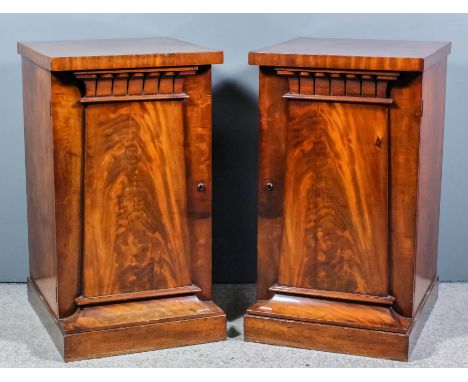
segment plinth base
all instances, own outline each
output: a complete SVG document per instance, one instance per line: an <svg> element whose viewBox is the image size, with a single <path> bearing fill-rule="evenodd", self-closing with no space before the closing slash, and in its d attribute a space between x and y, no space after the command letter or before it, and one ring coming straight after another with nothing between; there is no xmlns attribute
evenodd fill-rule
<svg viewBox="0 0 468 382"><path fill-rule="evenodd" d="M438 283L435 279L424 300L415 316L412 320L400 317L390 308L364 306L359 304L330 301L304 297L286 296L277 294L270 300L260 301L248 310L244 320L245 341L254 342L365 356L404 361L408 360L427 319L437 299L438 291Z"/></svg>
<svg viewBox="0 0 468 382"><path fill-rule="evenodd" d="M202 301L193 295L154 299L79 308L76 313L66 319L57 319L52 312L32 280L28 279L28 299L38 315L65 361L70 361L146 351L163 348L176 347L225 340L226 336L226 317L222 310L210 301Z"/></svg>

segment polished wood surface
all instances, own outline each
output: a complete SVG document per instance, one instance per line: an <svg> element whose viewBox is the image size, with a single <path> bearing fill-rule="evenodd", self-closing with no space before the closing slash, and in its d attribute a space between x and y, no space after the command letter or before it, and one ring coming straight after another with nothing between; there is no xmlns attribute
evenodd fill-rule
<svg viewBox="0 0 468 382"><path fill-rule="evenodd" d="M249 52L249 64L263 66L284 66L304 68L377 70L394 71L423 71L450 54L452 44L448 42L416 41L340 39L328 38L311 38L301 37Z"/></svg>
<svg viewBox="0 0 468 382"><path fill-rule="evenodd" d="M402 361L408 361L426 321L437 299L438 291L438 282L436 281L428 290L422 303L414 318L409 326L405 323L407 330L405 334L397 331L381 330L368 330L358 327L345 325L325 324L319 321L278 318L266 315L248 314L244 317L245 323L245 340L255 342L333 352L383 358Z"/></svg>
<svg viewBox="0 0 468 382"><path fill-rule="evenodd" d="M376 296L363 294L342 292L340 291L333 291L320 289L304 288L288 286L278 284L274 284L269 290L275 293L280 293L286 295L309 296L342 301L355 302L363 302L367 304L386 305L392 306L396 298L390 295L384 296Z"/></svg>
<svg viewBox="0 0 468 382"><path fill-rule="evenodd" d="M54 156L55 216L56 227L55 232L57 271L57 280L56 287L59 317L65 317L73 313L76 309L75 298L81 293L82 277L81 271L82 261L82 212L82 198L84 174L83 157L83 128L85 117L82 107L77 101L81 96L81 92L73 78L66 74L51 73L51 89L50 116L52 123L52 136L54 147ZM27 151L34 151L34 143L26 145ZM39 261L46 254L42 253L37 257ZM35 109L25 109L26 114ZM30 258L36 256L30 254Z"/></svg>
<svg viewBox="0 0 468 382"><path fill-rule="evenodd" d="M285 98L272 96L286 93L289 88L287 78L278 78L275 73L268 69L260 68L259 95L260 128L259 145L258 206L257 265L257 298L261 300L273 297L268 288L278 281L279 264L283 219L283 211L284 173L285 167L287 127L288 121L287 117L288 103ZM273 193L268 186L270 183L273 188Z"/></svg>
<svg viewBox="0 0 468 382"><path fill-rule="evenodd" d="M172 288L191 284L185 174L184 139L181 102L135 102L89 105L86 111L86 139L84 210L84 228L83 297L109 295L147 290Z"/></svg>
<svg viewBox="0 0 468 382"><path fill-rule="evenodd" d="M56 327L57 345L65 360L80 359L225 339L225 314L211 302L211 66L206 64L222 61L222 53L167 39L115 40L108 42L32 43L23 57L25 133L31 273L31 283L34 291L31 301L40 314L48 315ZM73 64L74 71L45 70L40 59L48 54L58 59L50 59L51 68L59 62ZM80 56L89 54L88 65L81 65ZM93 54L104 45L108 46L98 55ZM69 61L61 61L69 53Z"/></svg>
<svg viewBox="0 0 468 382"><path fill-rule="evenodd" d="M404 361L408 359L406 355L408 347L408 341L403 334L384 331L376 331L332 325L304 322L296 320L289 320L247 315L245 319L245 339L252 342L265 343L273 345L286 346L332 352L390 359Z"/></svg>
<svg viewBox="0 0 468 382"><path fill-rule="evenodd" d="M34 150L25 150L27 202L27 210L29 227L28 232L28 240L30 254L29 259L30 274L36 281L38 288L47 300L52 311L56 314L58 313L57 293L57 266L55 234L56 226L55 216L56 210L54 184L54 149L52 137L52 124L50 120L50 109L51 93L50 86L51 74L27 61L23 61L22 69L23 77L23 103L25 112L24 117L24 138L26 147L34 147Z"/></svg>
<svg viewBox="0 0 468 382"><path fill-rule="evenodd" d="M147 290L117 294L106 295L102 295L91 297L78 296L75 301L78 306L102 304L105 303L119 302L146 299L158 297L183 295L192 294L201 292L201 290L198 286L193 284L194 285L176 287L164 289Z"/></svg>
<svg viewBox="0 0 468 382"><path fill-rule="evenodd" d="M282 293L277 293L273 298L255 305L248 309L247 313L256 316L262 316L286 319L293 317L297 320L307 322L312 322L350 327L405 333L409 326L410 320L402 317L397 314L390 308L368 304L359 304L354 302L334 301L333 299L321 298L314 298L286 295Z"/></svg>
<svg viewBox="0 0 468 382"><path fill-rule="evenodd" d="M260 65L260 136L258 232L258 264L257 303L247 311L245 322L246 339L252 341L407 360L436 298L437 270L437 246L445 93L446 57L450 50L450 43L429 43L320 39L298 39L250 53L249 63Z"/></svg>
<svg viewBox="0 0 468 382"><path fill-rule="evenodd" d="M76 73L76 78L82 80L85 86L85 95L79 100L83 103L117 102L138 101L163 100L178 100L190 97L183 90L184 81L186 76L194 75L199 67L194 67L173 67L169 68L112 70L79 72Z"/></svg>
<svg viewBox="0 0 468 382"><path fill-rule="evenodd" d="M211 299L212 285L211 281L212 275L212 142L212 118L211 71L210 67L206 67L195 76L186 77L184 83L185 91L192 96L185 100L184 115L184 126L187 197L188 203L187 214L190 243L190 260L192 281L202 289L196 296L204 300Z"/></svg>
<svg viewBox="0 0 468 382"><path fill-rule="evenodd" d="M391 104L393 100L387 97L388 93L387 90L390 83L397 80L399 75L398 73L379 72L369 71L365 72L352 70L345 71L315 70L288 68L276 68L277 74L287 77L290 87L289 92L282 96L289 99L337 102L379 104Z"/></svg>
<svg viewBox="0 0 468 382"><path fill-rule="evenodd" d="M284 218L282 234L278 283L285 285L306 288L376 295L388 295L388 238L387 191L388 187L387 112L385 107L338 103L311 102L304 104L296 102L290 104L285 175Z"/></svg>
<svg viewBox="0 0 468 382"><path fill-rule="evenodd" d="M67 362L71 361L115 355L172 347L191 345L224 340L226 336L226 321L224 313L213 303L198 300L195 296L188 296L159 300L153 300L89 307L78 311L73 315L64 319L57 319L31 279L28 282L28 298L54 342L57 348Z"/></svg>
<svg viewBox="0 0 468 382"><path fill-rule="evenodd" d="M447 60L445 59L425 73L422 84L423 98L423 113L421 122L420 143L420 156L425 159L420 161L418 184L418 189L416 247L417 248L415 270L415 295L413 309L415 311L423 299L428 288L437 273L437 255L439 232L439 223L441 187L444 125Z"/></svg>
<svg viewBox="0 0 468 382"><path fill-rule="evenodd" d="M133 326L152 323L172 321L181 319L200 318L204 317L223 316L223 311L211 302L205 302L200 300L195 296L190 296L178 296L157 300L153 299L129 302L86 307L78 311L73 315L61 321L62 327L66 333L71 333L88 331L103 330Z"/></svg>
<svg viewBox="0 0 468 382"><path fill-rule="evenodd" d="M168 66L217 64L223 63L223 52L219 50L206 48L169 37L152 37L148 38L106 39L32 42L19 42L17 50L23 57L50 71L92 70L105 69L117 69L163 67Z"/></svg>
<svg viewBox="0 0 468 382"><path fill-rule="evenodd" d="M391 182L390 205L391 209L390 218L390 224L391 230L389 234L390 242L390 288L395 299L395 308L404 316L411 317L413 312L414 270L416 255L416 236L417 214L416 208L419 159L419 142L421 114L422 75L418 73L403 73L399 81L393 84L391 93L395 103L389 109L389 117L391 124L389 131L391 148L390 153L391 170L390 174ZM399 126L393 129L392 126Z"/></svg>

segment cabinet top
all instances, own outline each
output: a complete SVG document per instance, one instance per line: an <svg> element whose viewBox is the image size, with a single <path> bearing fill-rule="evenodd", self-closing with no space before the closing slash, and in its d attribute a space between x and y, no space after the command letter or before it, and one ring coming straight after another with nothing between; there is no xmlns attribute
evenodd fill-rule
<svg viewBox="0 0 468 382"><path fill-rule="evenodd" d="M151 67L192 65L223 64L223 52L215 49L210 49L169 37L154 37L150 38L105 39L97 40L80 40L40 42L18 42L17 51L25 58L50 71L86 70Z"/></svg>
<svg viewBox="0 0 468 382"><path fill-rule="evenodd" d="M308 38L298 38L249 52L249 65L272 66L307 67L329 69L385 70L400 71L422 71L433 65L451 53L451 42L402 41L358 39Z"/></svg>

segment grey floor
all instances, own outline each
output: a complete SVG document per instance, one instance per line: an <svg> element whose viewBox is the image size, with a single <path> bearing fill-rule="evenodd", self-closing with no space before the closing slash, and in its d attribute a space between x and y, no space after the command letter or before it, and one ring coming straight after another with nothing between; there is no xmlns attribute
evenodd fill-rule
<svg viewBox="0 0 468 382"><path fill-rule="evenodd" d="M0 367L203 367L468 367L468 283L441 283L439 291L439 299L423 331L409 363L389 361L353 356L243 342L242 317L245 308L254 301L254 285L246 284L215 285L215 300L227 313L229 321L228 326L228 341L180 348L154 351L65 364L27 301L25 284L0 284Z"/></svg>

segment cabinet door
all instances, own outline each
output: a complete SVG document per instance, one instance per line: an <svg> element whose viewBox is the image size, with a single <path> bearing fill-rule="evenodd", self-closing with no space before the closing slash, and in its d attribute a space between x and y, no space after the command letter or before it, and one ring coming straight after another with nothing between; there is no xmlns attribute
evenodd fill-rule
<svg viewBox="0 0 468 382"><path fill-rule="evenodd" d="M177 287L191 284L187 219L186 178L184 147L183 102L166 100L161 101L128 102L89 104L86 111L84 192L83 283L83 296L89 297Z"/></svg>
<svg viewBox="0 0 468 382"><path fill-rule="evenodd" d="M283 227L280 248L279 284L294 287L373 295L388 295L388 262L388 115L386 106L348 103L317 102L290 100L288 105L289 117L287 135L283 209Z"/></svg>

